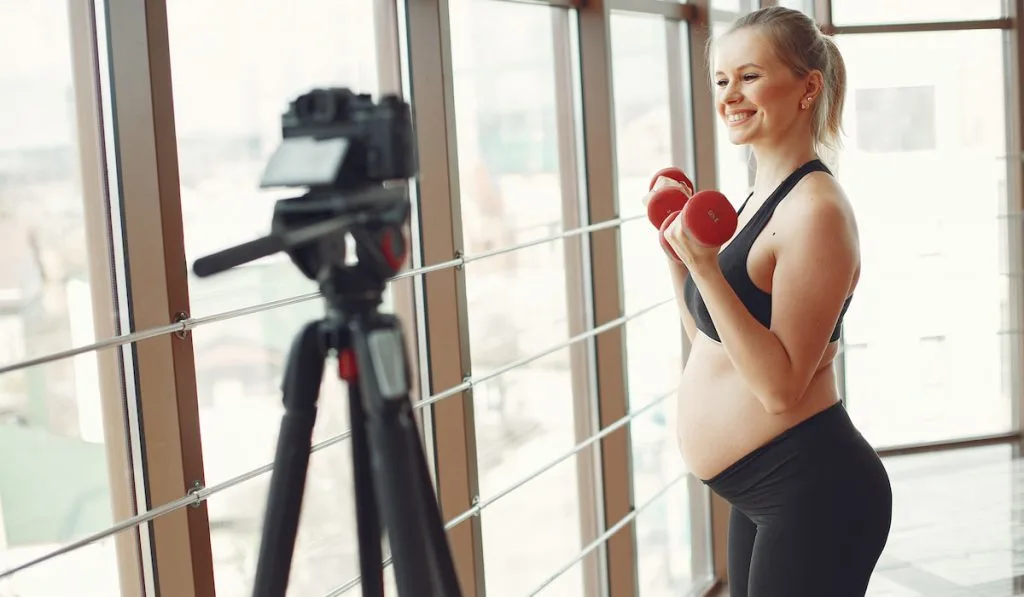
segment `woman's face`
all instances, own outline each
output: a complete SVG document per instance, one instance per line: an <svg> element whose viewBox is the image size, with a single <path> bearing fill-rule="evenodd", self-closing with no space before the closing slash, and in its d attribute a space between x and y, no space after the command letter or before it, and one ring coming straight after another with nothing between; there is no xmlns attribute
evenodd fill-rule
<svg viewBox="0 0 1024 597"><path fill-rule="evenodd" d="M814 86L807 77L798 77L776 55L766 38L754 28L748 27L731 32L716 43L714 84L717 111L727 128L730 141L735 144L775 145L802 126L808 135L812 102L817 100Z"/></svg>

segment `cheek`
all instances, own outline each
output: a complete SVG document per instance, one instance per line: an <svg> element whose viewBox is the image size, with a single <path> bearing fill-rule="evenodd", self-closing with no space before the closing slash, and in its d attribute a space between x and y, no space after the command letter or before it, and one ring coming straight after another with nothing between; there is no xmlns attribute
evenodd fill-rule
<svg viewBox="0 0 1024 597"><path fill-rule="evenodd" d="M779 109L783 109L787 107L791 107L793 94L793 90L790 86L774 85L764 85L757 90L756 95L756 100L758 104L766 108Z"/></svg>

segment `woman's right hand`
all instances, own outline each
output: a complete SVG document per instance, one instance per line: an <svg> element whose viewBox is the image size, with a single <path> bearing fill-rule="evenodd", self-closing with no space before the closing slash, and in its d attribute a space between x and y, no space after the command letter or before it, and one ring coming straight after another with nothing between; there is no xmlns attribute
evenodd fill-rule
<svg viewBox="0 0 1024 597"><path fill-rule="evenodd" d="M663 188L672 187L682 189L687 196L692 196L693 190L674 179L664 176L660 176L655 182L650 191L641 198L642 205L646 211L649 202L655 193ZM663 240L659 238L659 244L665 254L669 259L670 263L677 266L685 271L685 267L672 252ZM658 233L659 237L663 234L659 229Z"/></svg>

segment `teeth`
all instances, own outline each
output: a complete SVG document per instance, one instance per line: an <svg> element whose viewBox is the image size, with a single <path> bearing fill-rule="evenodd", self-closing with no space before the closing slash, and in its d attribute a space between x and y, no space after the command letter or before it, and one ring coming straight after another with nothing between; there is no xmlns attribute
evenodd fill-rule
<svg viewBox="0 0 1024 597"><path fill-rule="evenodd" d="M732 114L727 117L728 122L732 123L741 121L746 119L750 117L753 113L742 113L740 114Z"/></svg>

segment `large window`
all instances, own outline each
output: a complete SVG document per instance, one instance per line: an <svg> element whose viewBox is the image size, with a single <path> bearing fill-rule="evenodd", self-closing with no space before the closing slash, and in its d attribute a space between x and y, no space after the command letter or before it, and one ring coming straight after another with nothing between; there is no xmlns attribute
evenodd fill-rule
<svg viewBox="0 0 1024 597"><path fill-rule="evenodd" d="M112 294L107 196L90 168L102 162L94 142L99 137L97 113L79 113L79 107L90 105L93 89L81 55L75 61L68 8L64 3L0 1L0 134L0 236L3 240L3 255L0 259L0 366L40 357L114 335L117 325ZM109 527L116 519L130 516L131 474L123 425L124 401L113 351L85 354L3 373L0 380L0 572ZM115 537L110 537L0 581L0 595L32 596L75 594L85 596L117 595L121 590Z"/></svg>
<svg viewBox="0 0 1024 597"><path fill-rule="evenodd" d="M622 253L622 275L625 313L629 316L673 297L672 283L656 231L647 220L642 200L654 171L673 164L668 71L667 29L664 18L613 12L611 22L612 69L614 88L619 215L623 218L643 216L623 224L620 230ZM630 428L634 503L646 503L684 470L676 439L675 392L682 369L682 328L674 299L629 321L626 325L626 354L629 404L631 412L650 407L632 421ZM637 517L637 576L641 595L683 595L692 585L691 554L695 546L691 546L691 507L687 484L678 482Z"/></svg>
<svg viewBox="0 0 1024 597"><path fill-rule="evenodd" d="M860 227L863 273L845 328L846 393L850 412L867 437L876 445L908 444L1009 431L1011 426L1010 361L1007 337L1019 332L1009 329L1009 286L1015 273L1006 271L1007 235L1020 214L1007 214L1005 88L1003 82L1003 34L1000 30L841 36L838 40L848 66L849 84L844 126L847 134L837 173L854 206Z"/></svg>

